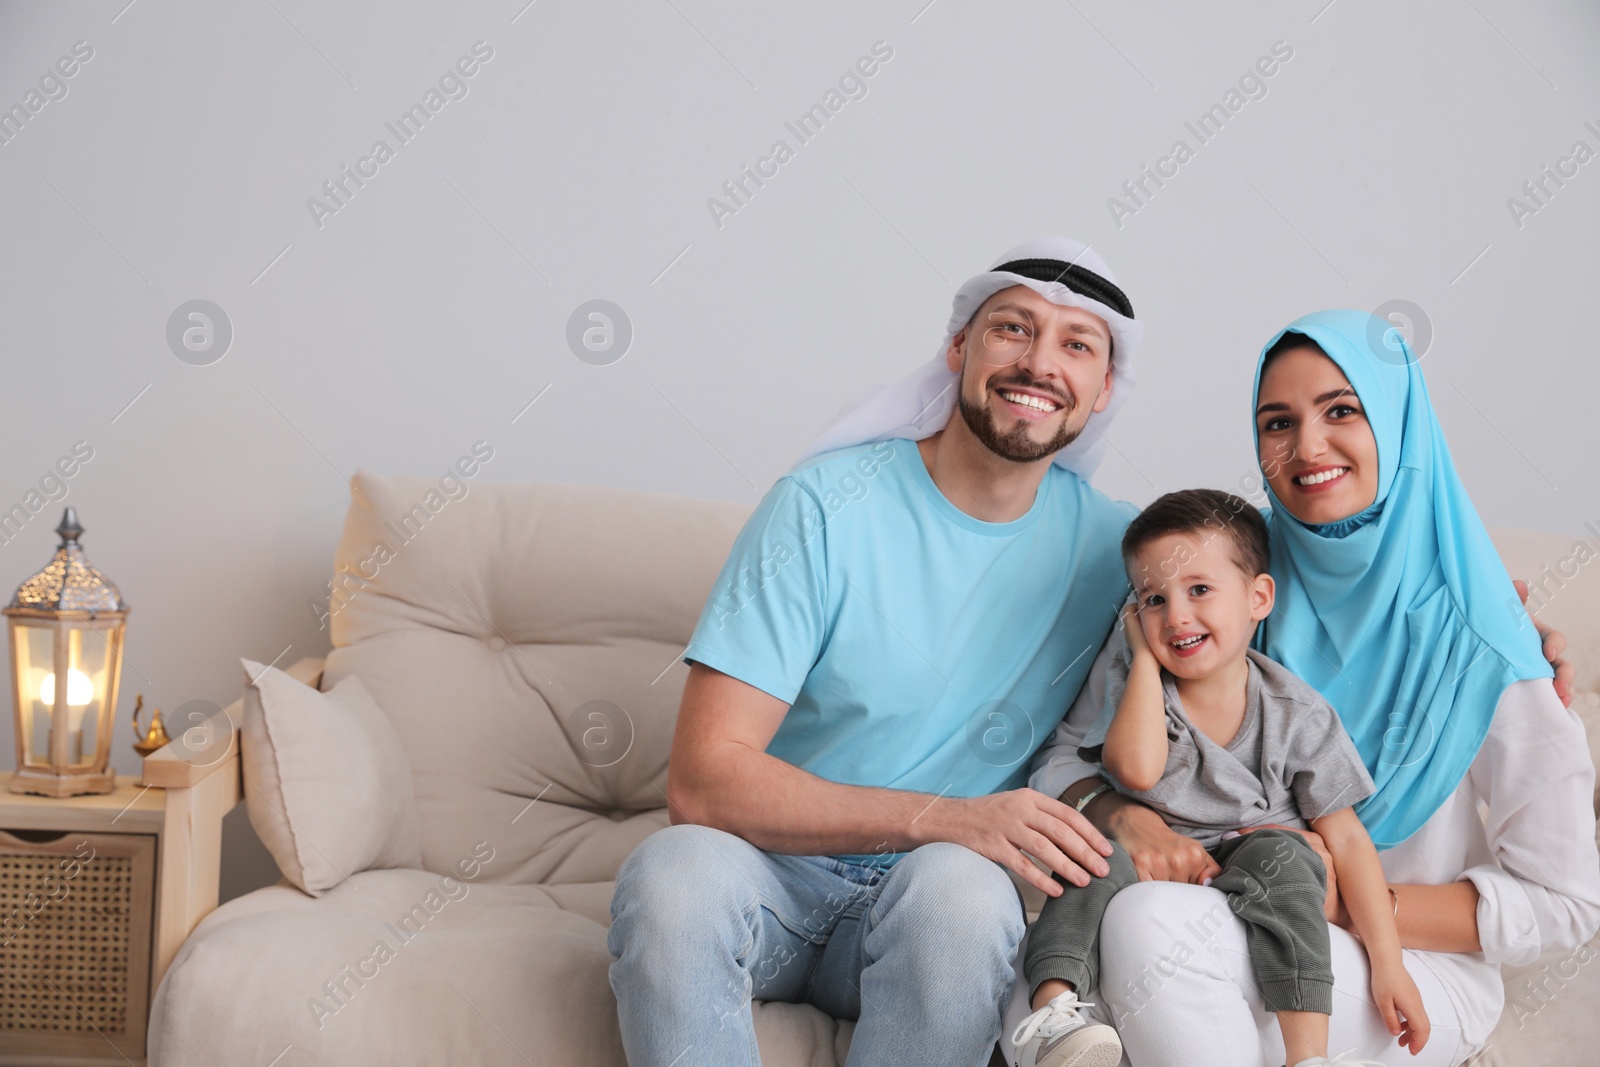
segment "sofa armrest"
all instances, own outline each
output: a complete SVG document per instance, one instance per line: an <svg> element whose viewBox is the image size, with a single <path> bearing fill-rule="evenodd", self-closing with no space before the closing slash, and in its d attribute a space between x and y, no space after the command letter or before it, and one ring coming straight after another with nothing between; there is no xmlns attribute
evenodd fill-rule
<svg viewBox="0 0 1600 1067"><path fill-rule="evenodd" d="M236 762L239 755L238 738L242 729L242 697L203 723L187 726L176 740L144 758L139 785L168 789L194 787L231 761ZM297 680L314 688L318 688L324 664L323 657L306 657L285 668L285 672Z"/></svg>
<svg viewBox="0 0 1600 1067"><path fill-rule="evenodd" d="M242 728L242 698L203 722L187 727L176 744L171 743L144 758L140 786L166 790L158 878L159 890L151 989L157 989L177 952L194 927L218 905L223 817L244 798L238 739ZM305 657L284 670L292 677L315 688L319 684L324 660Z"/></svg>

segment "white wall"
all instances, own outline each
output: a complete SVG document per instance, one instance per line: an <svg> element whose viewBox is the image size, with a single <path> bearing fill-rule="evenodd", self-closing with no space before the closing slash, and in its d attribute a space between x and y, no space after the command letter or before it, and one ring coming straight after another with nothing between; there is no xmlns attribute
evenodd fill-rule
<svg viewBox="0 0 1600 1067"><path fill-rule="evenodd" d="M608 484L753 502L847 399L932 355L956 284L1016 241L1046 233L1079 235L1110 261L1148 328L1140 393L1119 424L1100 487L1136 501L1190 484L1235 487L1251 467L1248 394L1253 355L1276 328L1306 310L1407 300L1424 309L1434 335L1424 365L1459 466L1487 521L1574 532L1600 515L1593 469L1600 162L1588 163L1519 227L1506 201L1581 141L1600 152L1600 11L1585 0L1156 4L921 1L757 6L706 0L428 4L112 2L0 5L0 108L17 103L80 40L94 55L0 150L0 320L6 417L0 421L0 509L19 502L73 442L88 441L94 457L66 484L90 554L131 603L123 716L137 691L164 708L239 695L239 656L287 661L328 648L308 605L328 576L354 469L435 473L483 439L495 448L484 478ZM1279 40L1294 56L1145 206L1116 225L1106 202L1177 139ZM306 202L377 139L480 39L494 55L337 213L315 222ZM573 309L598 297L622 306L636 333L625 359L606 367L580 362L564 338ZM220 305L236 333L226 357L204 367L180 361L165 340L173 310L199 297ZM894 53L810 143L784 129L880 40ZM0 583L7 591L50 557L59 499L0 547ZM783 138L795 154L734 216L714 222L706 200ZM239 811L229 819L226 894L275 876ZM123 724L115 764L136 769Z"/></svg>

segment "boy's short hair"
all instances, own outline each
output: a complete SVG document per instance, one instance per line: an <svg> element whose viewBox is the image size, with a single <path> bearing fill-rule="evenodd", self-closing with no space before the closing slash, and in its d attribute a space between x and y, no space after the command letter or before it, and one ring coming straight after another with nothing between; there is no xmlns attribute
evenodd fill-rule
<svg viewBox="0 0 1600 1067"><path fill-rule="evenodd" d="M1219 490L1201 488L1182 490L1163 495L1143 510L1127 527L1122 543L1124 563L1130 562L1138 549L1159 538L1173 534L1207 532L1224 534L1230 539L1234 561L1247 576L1252 578L1269 570L1270 544L1266 523L1257 508L1238 496Z"/></svg>

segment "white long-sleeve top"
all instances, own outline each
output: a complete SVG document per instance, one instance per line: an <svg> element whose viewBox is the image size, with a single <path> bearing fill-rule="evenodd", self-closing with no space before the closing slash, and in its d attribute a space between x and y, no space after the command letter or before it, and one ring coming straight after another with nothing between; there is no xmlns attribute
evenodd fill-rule
<svg viewBox="0 0 1600 1067"><path fill-rule="evenodd" d="M1548 679L1515 682L1502 693L1486 739L1459 787L1418 831L1401 844L1378 854L1387 878L1392 884L1444 884L1469 878L1480 893L1476 914L1481 951L1472 953L1418 952L1448 991L1466 1039L1476 1046L1486 1041L1502 1012L1504 993L1499 964L1531 964L1543 951L1577 948L1600 931L1600 850L1596 850L1595 771L1579 716L1562 705ZM1119 627L1102 648L1078 699L1033 760L1030 787L1055 798L1080 779L1100 774L1098 765L1079 759L1077 746L1104 706L1106 664L1125 640Z"/></svg>

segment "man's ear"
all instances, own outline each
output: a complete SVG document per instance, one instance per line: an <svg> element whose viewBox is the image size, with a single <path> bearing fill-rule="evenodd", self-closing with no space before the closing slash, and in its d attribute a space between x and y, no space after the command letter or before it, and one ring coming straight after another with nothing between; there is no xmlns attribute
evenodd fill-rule
<svg viewBox="0 0 1600 1067"><path fill-rule="evenodd" d="M967 338L968 328L964 327L952 337L946 352L947 367L952 373L962 374L964 363L963 350Z"/></svg>
<svg viewBox="0 0 1600 1067"><path fill-rule="evenodd" d="M1251 610L1251 618L1258 622L1270 615L1275 603L1275 583L1270 574L1263 573L1252 579L1250 594Z"/></svg>
<svg viewBox="0 0 1600 1067"><path fill-rule="evenodd" d="M1108 368L1105 375L1102 389L1092 409L1094 413L1102 412L1106 407L1111 399L1114 385L1114 377L1112 368L1108 360Z"/></svg>

